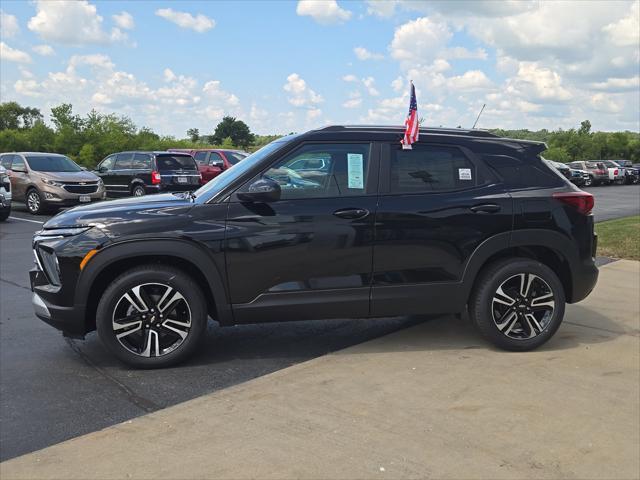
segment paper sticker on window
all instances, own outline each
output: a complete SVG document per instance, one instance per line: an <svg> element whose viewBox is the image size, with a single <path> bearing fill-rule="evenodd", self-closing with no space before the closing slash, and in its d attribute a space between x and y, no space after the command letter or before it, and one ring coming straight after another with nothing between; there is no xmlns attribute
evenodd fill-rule
<svg viewBox="0 0 640 480"><path fill-rule="evenodd" d="M459 175L459 179L462 180L472 180L472 178L471 169L467 168L460 168L458 169Z"/></svg>
<svg viewBox="0 0 640 480"><path fill-rule="evenodd" d="M363 166L363 154L349 153L347 154L348 166L348 188L357 189L364 189Z"/></svg>

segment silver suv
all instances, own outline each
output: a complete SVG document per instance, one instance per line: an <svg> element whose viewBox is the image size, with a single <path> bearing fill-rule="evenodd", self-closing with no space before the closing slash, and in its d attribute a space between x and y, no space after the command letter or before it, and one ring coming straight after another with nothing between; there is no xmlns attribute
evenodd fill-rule
<svg viewBox="0 0 640 480"><path fill-rule="evenodd" d="M38 214L48 210L100 200L105 197L105 189L102 180L92 173L84 170L69 158L63 155L52 153L35 153L21 152L0 154L0 164L8 170L13 191L13 199L25 202L29 213Z"/></svg>
<svg viewBox="0 0 640 480"><path fill-rule="evenodd" d="M11 203L12 197L10 180L5 168L0 165L0 222L6 220L9 216L11 212Z"/></svg>

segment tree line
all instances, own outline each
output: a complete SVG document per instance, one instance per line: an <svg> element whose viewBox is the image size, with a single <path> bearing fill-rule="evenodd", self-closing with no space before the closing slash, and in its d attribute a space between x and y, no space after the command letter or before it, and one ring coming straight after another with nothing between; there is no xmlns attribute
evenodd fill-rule
<svg viewBox="0 0 640 480"><path fill-rule="evenodd" d="M112 114L104 114L93 110L84 116L74 114L72 104L62 104L51 109L51 126L46 124L40 111L36 108L22 106L15 102L0 103L0 152L21 151L41 151L61 153L69 156L83 166L94 167L101 159L114 152L132 150L165 150L169 148L238 148L253 151L281 136L278 135L254 135L243 121L229 116L224 117L209 134L201 134L197 128L188 129L186 138L179 139L171 136L160 136L147 127L138 128L129 117ZM542 154L547 158L561 162L578 160L625 159L640 163L640 134L636 132L591 132L591 122L585 119L577 129L549 131L545 129L537 131L496 129L491 131L504 137L534 140L546 142L549 148Z"/></svg>

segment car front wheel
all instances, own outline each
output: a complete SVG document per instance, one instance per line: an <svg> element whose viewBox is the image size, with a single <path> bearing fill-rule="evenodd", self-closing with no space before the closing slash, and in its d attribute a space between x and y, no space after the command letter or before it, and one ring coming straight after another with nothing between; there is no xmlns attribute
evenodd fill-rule
<svg viewBox="0 0 640 480"><path fill-rule="evenodd" d="M106 347L123 362L138 368L154 368L170 366L183 361L195 351L205 334L207 322L207 304L200 288L185 272L168 266L142 266L127 271L114 280L105 291L98 305L96 316L96 324L99 337Z"/></svg>
<svg viewBox="0 0 640 480"><path fill-rule="evenodd" d="M135 185L132 189L132 195L136 197L140 197L145 195L146 191L143 185Z"/></svg>
<svg viewBox="0 0 640 480"><path fill-rule="evenodd" d="M535 349L550 339L558 329L564 316L565 304L564 289L556 274L547 266L537 261L525 258L513 258L495 263L484 270L478 280L469 307L470 318L485 338L500 348L515 351L525 351Z"/></svg>
<svg viewBox="0 0 640 480"><path fill-rule="evenodd" d="M35 215L43 213L44 207L42 197L38 190L33 188L27 192L26 199L26 203L27 209L30 213Z"/></svg>

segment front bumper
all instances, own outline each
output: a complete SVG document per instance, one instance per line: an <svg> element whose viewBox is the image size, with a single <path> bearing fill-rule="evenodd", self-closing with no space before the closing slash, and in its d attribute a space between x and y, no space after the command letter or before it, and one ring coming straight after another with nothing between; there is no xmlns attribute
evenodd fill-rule
<svg viewBox="0 0 640 480"><path fill-rule="evenodd" d="M0 193L0 208L4 209L6 208L10 208L12 199L11 194L8 194Z"/></svg>

